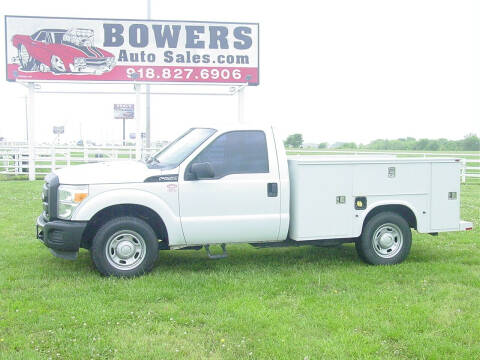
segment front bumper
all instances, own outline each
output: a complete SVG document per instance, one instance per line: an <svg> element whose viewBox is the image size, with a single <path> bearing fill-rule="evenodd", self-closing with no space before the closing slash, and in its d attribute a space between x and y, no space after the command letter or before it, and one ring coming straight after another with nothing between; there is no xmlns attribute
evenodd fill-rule
<svg viewBox="0 0 480 360"><path fill-rule="evenodd" d="M113 65L109 65L105 63L99 63L97 64L76 65L70 64L70 70L72 73L83 74L97 74L97 75L112 71Z"/></svg>
<svg viewBox="0 0 480 360"><path fill-rule="evenodd" d="M55 220L47 222L42 215L37 218L36 229L36 237L48 247L55 256L68 259L76 259L80 245L83 233L87 225L87 222L69 221Z"/></svg>

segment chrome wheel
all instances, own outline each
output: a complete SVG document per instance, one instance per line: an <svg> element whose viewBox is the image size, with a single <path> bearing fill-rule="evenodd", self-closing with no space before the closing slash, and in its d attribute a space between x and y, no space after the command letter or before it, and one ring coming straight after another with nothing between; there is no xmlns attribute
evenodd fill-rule
<svg viewBox="0 0 480 360"><path fill-rule="evenodd" d="M64 72L66 71L65 66L63 62L58 56L54 55L51 58L51 64L53 69L57 72Z"/></svg>
<svg viewBox="0 0 480 360"><path fill-rule="evenodd" d="M403 237L402 232L398 226L394 224L390 223L386 223L377 228L373 235L372 240L373 249L377 255L383 258L391 258L398 254L398 252L402 249L403 243Z"/></svg>
<svg viewBox="0 0 480 360"><path fill-rule="evenodd" d="M121 270L130 270L135 268L142 263L146 253L146 245L142 236L135 232L130 230L122 230L113 234L106 243L105 249L108 262L115 268Z"/></svg>

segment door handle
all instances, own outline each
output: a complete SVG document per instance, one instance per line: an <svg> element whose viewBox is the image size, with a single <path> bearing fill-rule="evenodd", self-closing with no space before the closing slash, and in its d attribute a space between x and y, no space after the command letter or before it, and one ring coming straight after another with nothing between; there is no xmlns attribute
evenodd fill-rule
<svg viewBox="0 0 480 360"><path fill-rule="evenodd" d="M268 197L277 197L278 195L278 184L276 183L268 183L267 186L267 193Z"/></svg>

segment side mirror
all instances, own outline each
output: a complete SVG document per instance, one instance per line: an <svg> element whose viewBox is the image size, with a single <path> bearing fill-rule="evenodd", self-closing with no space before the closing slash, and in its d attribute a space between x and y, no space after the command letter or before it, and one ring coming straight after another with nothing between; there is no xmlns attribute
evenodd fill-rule
<svg viewBox="0 0 480 360"><path fill-rule="evenodd" d="M195 178L199 180L204 179L211 179L215 177L213 168L209 162L205 162L201 163L195 163L191 165L191 172L195 177Z"/></svg>

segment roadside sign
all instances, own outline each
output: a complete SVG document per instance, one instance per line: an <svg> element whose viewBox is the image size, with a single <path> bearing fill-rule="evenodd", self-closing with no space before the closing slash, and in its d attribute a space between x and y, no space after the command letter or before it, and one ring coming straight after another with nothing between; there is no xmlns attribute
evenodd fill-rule
<svg viewBox="0 0 480 360"><path fill-rule="evenodd" d="M123 82L178 83L247 83L251 85L259 85L259 23L249 23L155 20L138 20L15 16L5 16L6 77L8 81L87 81L104 82L119 81Z"/></svg>
<svg viewBox="0 0 480 360"><path fill-rule="evenodd" d="M114 104L114 118L117 119L133 119L134 117L134 104Z"/></svg>
<svg viewBox="0 0 480 360"><path fill-rule="evenodd" d="M53 129L53 134L58 134L56 135L63 134L64 134L64 126L54 126Z"/></svg>

